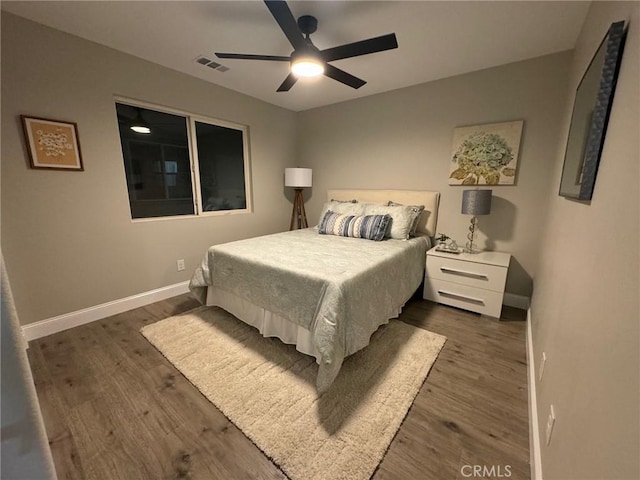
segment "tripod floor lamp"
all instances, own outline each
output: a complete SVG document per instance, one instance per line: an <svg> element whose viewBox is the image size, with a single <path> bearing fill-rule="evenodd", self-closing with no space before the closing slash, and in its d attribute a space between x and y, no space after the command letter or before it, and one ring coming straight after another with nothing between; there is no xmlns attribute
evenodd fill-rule
<svg viewBox="0 0 640 480"><path fill-rule="evenodd" d="M296 224L298 229L307 228L308 226L304 205L303 190L305 188L312 187L312 169L306 168L285 168L285 187L293 187L295 191L293 207L290 225L290 230L294 230L294 224Z"/></svg>

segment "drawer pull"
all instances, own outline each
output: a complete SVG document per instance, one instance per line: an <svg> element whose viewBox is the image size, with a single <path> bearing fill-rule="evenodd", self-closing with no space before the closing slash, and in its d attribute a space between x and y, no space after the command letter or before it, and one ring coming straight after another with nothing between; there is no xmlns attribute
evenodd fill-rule
<svg viewBox="0 0 640 480"><path fill-rule="evenodd" d="M445 296L453 297L456 298L474 303L481 304L479 305L484 305L484 300L477 298L471 297L464 295L452 292L442 290L438 290L438 294Z"/></svg>
<svg viewBox="0 0 640 480"><path fill-rule="evenodd" d="M447 273L465 276L469 277L482 279L487 280L488 280L488 276L486 274L482 274L478 273L455 269L450 268L446 267L440 267L440 269L443 273Z"/></svg>

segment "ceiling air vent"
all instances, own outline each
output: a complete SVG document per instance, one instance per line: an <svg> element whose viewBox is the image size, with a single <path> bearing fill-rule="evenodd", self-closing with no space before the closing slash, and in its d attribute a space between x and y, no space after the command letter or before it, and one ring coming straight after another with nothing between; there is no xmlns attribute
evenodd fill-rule
<svg viewBox="0 0 640 480"><path fill-rule="evenodd" d="M215 70L217 70L221 72L225 72L229 70L229 68L206 57L201 55L195 59L195 62Z"/></svg>

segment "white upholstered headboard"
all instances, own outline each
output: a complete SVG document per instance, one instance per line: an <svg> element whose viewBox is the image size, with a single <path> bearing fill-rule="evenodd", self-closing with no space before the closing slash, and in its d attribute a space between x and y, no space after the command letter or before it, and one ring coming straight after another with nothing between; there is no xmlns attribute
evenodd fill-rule
<svg viewBox="0 0 640 480"><path fill-rule="evenodd" d="M406 205L424 205L425 209L422 214L418 222L417 232L425 233L431 237L435 237L440 193L433 191L405 190L363 190L335 189L327 191L327 200L351 200L355 199L360 203L367 203L386 204L390 201Z"/></svg>

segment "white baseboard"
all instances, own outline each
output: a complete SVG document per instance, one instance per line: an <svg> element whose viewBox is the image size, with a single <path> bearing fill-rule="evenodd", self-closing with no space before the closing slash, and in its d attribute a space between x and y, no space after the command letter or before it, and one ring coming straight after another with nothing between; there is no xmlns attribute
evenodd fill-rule
<svg viewBox="0 0 640 480"><path fill-rule="evenodd" d="M517 308L524 310L528 310L530 305L530 298L526 296L513 294L509 293L505 293L503 299L503 304L509 306Z"/></svg>
<svg viewBox="0 0 640 480"><path fill-rule="evenodd" d="M25 338L29 341L46 336L71 328L88 323L120 313L188 292L189 281L185 281L132 296L76 311L24 325L22 331Z"/></svg>
<svg viewBox="0 0 640 480"><path fill-rule="evenodd" d="M528 390L529 422L530 452L531 480L542 480L541 450L537 406L535 363L533 346L531 320L531 309L529 308L527 314L527 343L526 347L528 376Z"/></svg>

